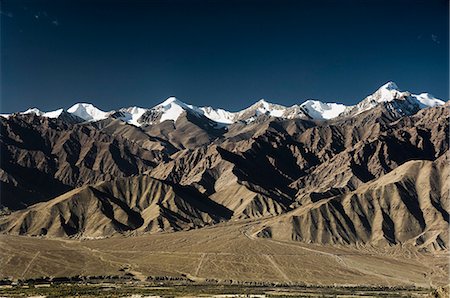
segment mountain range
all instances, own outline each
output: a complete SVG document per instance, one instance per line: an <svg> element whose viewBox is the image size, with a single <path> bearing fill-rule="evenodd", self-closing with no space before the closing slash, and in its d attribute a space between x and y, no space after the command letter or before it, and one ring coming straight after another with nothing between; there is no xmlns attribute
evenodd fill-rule
<svg viewBox="0 0 450 298"><path fill-rule="evenodd" d="M1 136L0 143L1 154L0 177L2 214L0 218L0 232L8 234L48 237L67 237L84 239L147 234L204 228L212 225L246 221L252 222L247 236L332 245L370 245L381 246L410 245L416 249L434 252L448 249L448 235L450 186L448 160L450 104L425 93L416 95L399 89L395 83L389 82L353 106L309 100L301 104L286 107L261 100L241 111L234 112L208 107L196 107L172 97L152 108L131 107L105 112L88 103L78 103L66 110L43 112L36 108L0 117Z"/></svg>
<svg viewBox="0 0 450 298"><path fill-rule="evenodd" d="M394 82L389 82L382 86L373 94L367 97L355 106L348 106L337 103L326 103L316 100L308 100L303 103L289 107L270 103L262 99L244 110L236 112L231 112L221 109L215 109L211 107L197 107L183 102L174 97L170 97L166 100L152 108L133 107L123 108L106 112L89 103L76 103L66 111L62 108L54 111L44 112L36 108L31 108L18 114L33 114L49 118L59 118L69 114L80 121L99 121L111 117L136 126L150 125L168 120L176 121L183 112L206 118L223 125L239 122L251 122L261 115L266 115L283 119L294 119L299 118L319 120L333 119L342 116L355 115L370 109L383 102L401 102L395 99L402 100L402 104L396 109L401 113L407 114L421 108L442 105L444 102L427 93L422 93L418 95L400 91ZM4 117L9 117L9 114L0 114Z"/></svg>

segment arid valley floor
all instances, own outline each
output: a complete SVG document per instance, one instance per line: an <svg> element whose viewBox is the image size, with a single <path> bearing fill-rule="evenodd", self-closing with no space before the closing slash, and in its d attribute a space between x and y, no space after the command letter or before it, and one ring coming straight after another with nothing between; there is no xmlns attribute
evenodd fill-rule
<svg viewBox="0 0 450 298"><path fill-rule="evenodd" d="M394 247L378 248L368 247L350 247L324 246L294 242L287 242L251 237L250 225L240 224L227 224L192 231L132 237L113 237L108 239L83 241L58 239L54 240L5 235L1 236L0 274L2 279L21 280L46 277L50 278L84 276L97 276L121 278L127 277L138 281L176 279L188 282L204 282L254 284L267 285L271 283L283 285L357 286L422 287L426 288L444 285L448 282L448 253L434 254L420 253L413 249Z"/></svg>

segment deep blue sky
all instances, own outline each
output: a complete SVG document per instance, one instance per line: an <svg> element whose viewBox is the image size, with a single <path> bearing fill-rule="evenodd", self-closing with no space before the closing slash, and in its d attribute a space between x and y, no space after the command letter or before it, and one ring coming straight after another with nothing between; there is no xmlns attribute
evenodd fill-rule
<svg viewBox="0 0 450 298"><path fill-rule="evenodd" d="M290 1L277 0L269 1L212 1L164 0L158 1L41 1L1 0L1 112L20 111L34 105L46 111L69 106L78 101L88 101L105 110L134 105L150 107L173 95L186 102L198 105L209 105L235 110L243 108L261 98L277 103L288 105L313 98L350 104L357 102L389 80L395 81L401 89L416 92L427 91L442 99L448 99L448 43L448 0L430 0Z"/></svg>

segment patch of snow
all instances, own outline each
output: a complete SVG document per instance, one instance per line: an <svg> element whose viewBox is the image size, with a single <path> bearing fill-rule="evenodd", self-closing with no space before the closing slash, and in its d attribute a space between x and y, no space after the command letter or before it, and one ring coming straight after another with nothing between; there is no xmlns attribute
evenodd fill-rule
<svg viewBox="0 0 450 298"><path fill-rule="evenodd" d="M174 97L170 97L162 103L154 107L154 109L159 109L162 113L160 120L160 122L166 121L167 120L171 120L175 122L183 112L187 106L187 105L178 100Z"/></svg>
<svg viewBox="0 0 450 298"><path fill-rule="evenodd" d="M216 122L224 124L230 124L234 122L235 114L222 109L214 109L211 107L201 107L200 110L202 111L204 116Z"/></svg>
<svg viewBox="0 0 450 298"><path fill-rule="evenodd" d="M61 114L63 111L63 109L59 109L54 111L46 112L44 112L36 108L31 108L19 114L34 114L38 116L41 116L49 118L58 118Z"/></svg>
<svg viewBox="0 0 450 298"><path fill-rule="evenodd" d="M142 125L138 122L139 117L140 119L144 113L148 111L148 109L143 108L134 106L127 108L123 108L119 110L124 116L119 118L120 120L138 127Z"/></svg>
<svg viewBox="0 0 450 298"><path fill-rule="evenodd" d="M281 110L283 109L276 109L272 110L268 110L269 114L270 115L274 117L282 117L285 111L285 109Z"/></svg>
<svg viewBox="0 0 450 298"><path fill-rule="evenodd" d="M244 120L246 124L248 124L256 120L256 117L252 116L254 117L251 117L247 119Z"/></svg>
<svg viewBox="0 0 450 298"><path fill-rule="evenodd" d="M399 89L396 83L392 81L390 81L380 87L379 89L388 90L396 90L398 91Z"/></svg>
<svg viewBox="0 0 450 298"><path fill-rule="evenodd" d="M283 106L270 103L263 99L262 99L255 104L260 105L257 109L257 115L263 114L267 114L274 117L282 117L282 116L286 110L286 107Z"/></svg>
<svg viewBox="0 0 450 298"><path fill-rule="evenodd" d="M108 117L109 113L103 111L88 103L77 103L67 110L70 113L81 118L86 121L96 121L105 119Z"/></svg>
<svg viewBox="0 0 450 298"><path fill-rule="evenodd" d="M393 82L388 82L382 86L373 94L368 97L370 101L383 102L389 102L399 98L402 93L403 92L400 92L397 85Z"/></svg>
<svg viewBox="0 0 450 298"><path fill-rule="evenodd" d="M430 94L428 93L422 93L418 95L412 95L415 99L421 103L424 107L433 107L443 105L445 104L445 102L441 100L436 98Z"/></svg>
<svg viewBox="0 0 450 298"><path fill-rule="evenodd" d="M304 111L303 107L297 104L294 105L287 108L286 109L281 117L281 118L286 119L287 119L306 118L307 116Z"/></svg>
<svg viewBox="0 0 450 298"><path fill-rule="evenodd" d="M392 81L387 83L382 86L372 94L368 96L363 100L354 106L348 106L345 112L347 113L356 115L371 109L375 107L379 104L385 102L390 102L397 99L407 95L405 92L400 92L397 85Z"/></svg>
<svg viewBox="0 0 450 298"><path fill-rule="evenodd" d="M31 108L25 111L20 113L21 114L34 114L38 116L41 116L45 113L36 108Z"/></svg>
<svg viewBox="0 0 450 298"><path fill-rule="evenodd" d="M58 110L47 112L44 113L43 116L49 118L57 118L62 114L63 110L64 109L58 109Z"/></svg>
<svg viewBox="0 0 450 298"><path fill-rule="evenodd" d="M331 119L335 118L345 110L347 106L342 104L334 103L324 103L320 101L314 100L308 100L300 105L308 114L311 118L323 120L324 119Z"/></svg>
<svg viewBox="0 0 450 298"><path fill-rule="evenodd" d="M263 99L262 99L257 102L249 107L233 114L235 115L233 120L245 120L250 119L251 121L255 120L250 118L261 115L268 115L274 117L283 117L287 109L285 106L270 103Z"/></svg>

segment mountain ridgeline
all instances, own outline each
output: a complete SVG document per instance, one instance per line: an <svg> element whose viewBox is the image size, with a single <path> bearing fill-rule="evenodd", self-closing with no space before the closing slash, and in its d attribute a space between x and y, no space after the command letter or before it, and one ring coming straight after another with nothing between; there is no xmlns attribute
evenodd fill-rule
<svg viewBox="0 0 450 298"><path fill-rule="evenodd" d="M450 178L448 148L450 105L425 93L417 95L401 91L391 81L354 106L308 100L303 104L286 107L261 100L245 110L233 112L207 107L195 107L172 97L151 109L133 107L104 112L90 104L77 104L67 110L45 112L35 109L0 117L1 139L1 164L0 171L1 201L0 232L10 234L47 237L98 238L123 235L130 236L148 233L171 232L202 228L220 223L227 224L247 220L251 226L251 237L258 237L338 245L410 245L422 250L437 251L448 249Z"/></svg>

